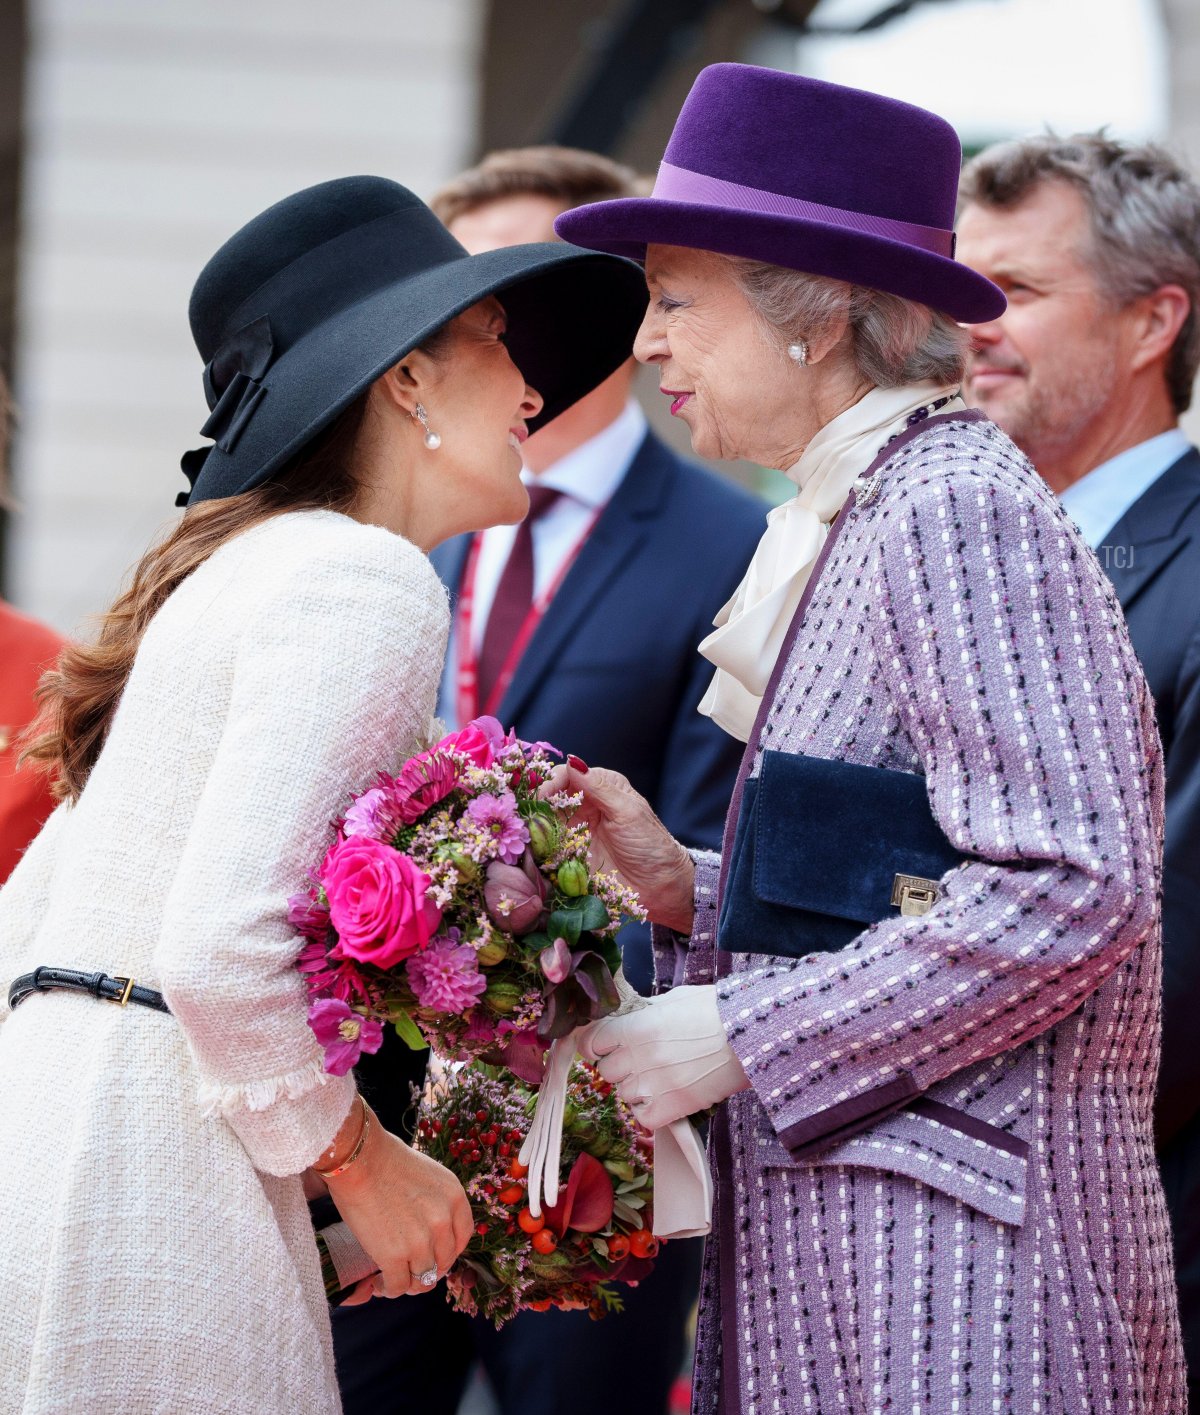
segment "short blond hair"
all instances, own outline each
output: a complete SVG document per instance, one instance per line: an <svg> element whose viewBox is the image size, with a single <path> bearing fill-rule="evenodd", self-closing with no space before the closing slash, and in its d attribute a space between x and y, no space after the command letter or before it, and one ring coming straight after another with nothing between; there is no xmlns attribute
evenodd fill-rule
<svg viewBox="0 0 1200 1415"><path fill-rule="evenodd" d="M460 217L499 199L521 195L536 195L560 202L565 210L597 201L645 195L647 183L634 170L598 153L560 146L534 146L494 151L442 187L428 203L440 220L447 226Z"/></svg>

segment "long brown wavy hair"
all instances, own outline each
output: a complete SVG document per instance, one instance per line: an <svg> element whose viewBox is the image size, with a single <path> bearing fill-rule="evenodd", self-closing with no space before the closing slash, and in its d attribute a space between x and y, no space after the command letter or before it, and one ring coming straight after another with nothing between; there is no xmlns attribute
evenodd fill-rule
<svg viewBox="0 0 1200 1415"><path fill-rule="evenodd" d="M282 512L309 509L350 510L360 490L354 472L355 452L370 396L368 391L349 406L270 481L238 496L201 502L187 510L178 524L141 559L124 591L100 620L95 642L66 645L55 667L43 676L38 692L42 710L30 731L24 758L40 763L53 777L57 795L77 800L100 753L147 625L171 593L227 540Z"/></svg>

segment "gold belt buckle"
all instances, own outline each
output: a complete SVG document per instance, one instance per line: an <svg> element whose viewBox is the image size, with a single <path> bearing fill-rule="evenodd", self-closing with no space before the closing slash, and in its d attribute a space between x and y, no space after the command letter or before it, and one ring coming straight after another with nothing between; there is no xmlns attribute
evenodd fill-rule
<svg viewBox="0 0 1200 1415"><path fill-rule="evenodd" d="M104 999L122 1007L127 1007L135 982L134 978L117 976L112 980L123 985L123 989L119 997Z"/></svg>
<svg viewBox="0 0 1200 1415"><path fill-rule="evenodd" d="M890 903L899 908L903 916L921 916L929 912L941 895L936 881L921 877L897 873L894 878Z"/></svg>

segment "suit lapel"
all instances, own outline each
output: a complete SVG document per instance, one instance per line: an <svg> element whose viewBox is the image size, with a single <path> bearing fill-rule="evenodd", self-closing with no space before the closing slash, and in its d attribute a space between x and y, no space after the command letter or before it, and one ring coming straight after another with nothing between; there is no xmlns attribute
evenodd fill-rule
<svg viewBox="0 0 1200 1415"><path fill-rule="evenodd" d="M1122 608L1126 611L1162 569L1190 541L1190 535L1179 533L1180 523L1200 497L1200 453L1194 447L1169 468L1129 509L1108 534L1096 552L1115 589Z"/></svg>
<svg viewBox="0 0 1200 1415"><path fill-rule="evenodd" d="M529 698L555 662L560 651L605 588L633 558L661 511L671 462L652 434L648 434L562 583L521 658L510 685L498 709L499 719L507 725L518 719Z"/></svg>

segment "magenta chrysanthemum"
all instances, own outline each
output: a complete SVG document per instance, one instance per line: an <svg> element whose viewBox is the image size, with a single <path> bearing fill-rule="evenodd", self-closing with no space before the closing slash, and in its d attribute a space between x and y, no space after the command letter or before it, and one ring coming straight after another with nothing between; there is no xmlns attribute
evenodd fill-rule
<svg viewBox="0 0 1200 1415"><path fill-rule="evenodd" d="M486 988L488 982L479 969L475 949L469 944L458 943L452 938L436 939L426 950L409 959L406 965L407 976L419 1006L438 1012L459 1015L467 1011Z"/></svg>
<svg viewBox="0 0 1200 1415"><path fill-rule="evenodd" d="M487 836L499 860L509 865L519 861L530 838L528 829L519 815L515 796L511 791L498 795L482 794L471 801L466 812Z"/></svg>

